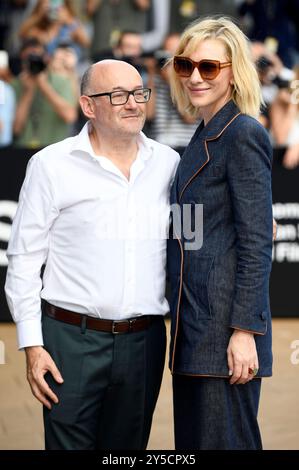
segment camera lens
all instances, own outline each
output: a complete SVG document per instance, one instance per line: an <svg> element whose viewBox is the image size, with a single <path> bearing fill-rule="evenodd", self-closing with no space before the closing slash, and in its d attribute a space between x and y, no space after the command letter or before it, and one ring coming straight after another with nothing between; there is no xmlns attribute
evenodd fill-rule
<svg viewBox="0 0 299 470"><path fill-rule="evenodd" d="M43 56L34 54L30 54L32 55L29 55L26 62L27 62L27 66L29 73L33 74L31 75L36 75L43 71L46 67L46 65L44 61Z"/></svg>

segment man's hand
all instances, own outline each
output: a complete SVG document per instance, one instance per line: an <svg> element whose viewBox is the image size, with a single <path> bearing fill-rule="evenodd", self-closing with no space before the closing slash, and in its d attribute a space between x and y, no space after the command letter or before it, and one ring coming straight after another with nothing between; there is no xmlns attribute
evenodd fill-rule
<svg viewBox="0 0 299 470"><path fill-rule="evenodd" d="M253 333L240 330L235 330L231 337L227 350L228 365L231 377L230 384L244 384L252 379L255 375L249 373L249 368L253 370L259 368L255 341Z"/></svg>
<svg viewBox="0 0 299 470"><path fill-rule="evenodd" d="M102 4L102 0L86 0L86 12L88 16L92 16L100 5Z"/></svg>
<svg viewBox="0 0 299 470"><path fill-rule="evenodd" d="M47 73L44 71L43 71L39 73L35 76L36 83L38 87L42 90L44 86L47 86L48 84Z"/></svg>
<svg viewBox="0 0 299 470"><path fill-rule="evenodd" d="M49 371L58 383L63 383L63 379L53 360L46 350L41 346L34 346L25 348L27 364L27 379L30 385L33 395L44 405L49 409L51 409L51 404L47 397L51 399L54 403L58 403L58 398L50 388L44 378L45 374Z"/></svg>
<svg viewBox="0 0 299 470"><path fill-rule="evenodd" d="M275 219L273 217L273 241L275 241L277 236L277 223Z"/></svg>
<svg viewBox="0 0 299 470"><path fill-rule="evenodd" d="M26 71L22 71L20 75L20 81L22 85L24 92L29 93L27 92L33 93L36 87L36 77L33 75L32 75Z"/></svg>
<svg viewBox="0 0 299 470"><path fill-rule="evenodd" d="M150 5L150 1L148 0L134 0L135 6L139 9L143 11L145 11L149 9Z"/></svg>
<svg viewBox="0 0 299 470"><path fill-rule="evenodd" d="M28 73L27 71L23 71L20 75L20 82L22 86L22 93L16 107L15 117L13 127L14 134L17 136L22 132L27 122L30 113L32 102L33 101L37 84L36 83L36 78Z"/></svg>
<svg viewBox="0 0 299 470"><path fill-rule="evenodd" d="M284 155L283 162L283 166L286 168L290 170L296 168L299 164L299 144L293 144L295 145L289 147L286 151Z"/></svg>

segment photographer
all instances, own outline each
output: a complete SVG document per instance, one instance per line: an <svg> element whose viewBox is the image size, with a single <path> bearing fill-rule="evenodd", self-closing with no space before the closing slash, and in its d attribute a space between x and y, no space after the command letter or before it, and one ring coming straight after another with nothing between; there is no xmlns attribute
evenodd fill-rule
<svg viewBox="0 0 299 470"><path fill-rule="evenodd" d="M299 164L299 110L298 89L296 92L295 87L291 87L292 82L280 88L280 90L270 109L271 126L271 130L275 145L278 147L286 147L282 163L285 168L290 169L296 168ZM299 66L294 67L294 76L295 80L294 84L299 83Z"/></svg>
<svg viewBox="0 0 299 470"><path fill-rule="evenodd" d="M263 99L265 104L262 108L262 112L259 118L259 120L264 127L268 129L270 128L270 123L269 110L278 93L281 88L285 87L285 83L290 81L293 76L293 71L284 66L284 65L276 53L270 50L266 44L261 42L256 41L251 43L251 50L254 61L255 61L261 85ZM276 44L272 44L273 49Z"/></svg>
<svg viewBox="0 0 299 470"><path fill-rule="evenodd" d="M115 46L119 38L121 31L128 31L135 30L139 33L145 33L147 26L149 10L151 6L151 0L86 0L86 12L91 21L93 28L93 34L91 42L91 55L94 61L97 57L110 48Z"/></svg>
<svg viewBox="0 0 299 470"><path fill-rule="evenodd" d="M15 143L17 146L34 148L42 147L62 139L69 135L70 125L75 122L77 115L76 96L66 77L54 72L51 67L51 60L49 63L43 46L37 40L33 39L26 42L21 49L22 71L18 78L13 83L17 98L17 106L14 127Z"/></svg>
<svg viewBox="0 0 299 470"><path fill-rule="evenodd" d="M52 55L59 44L68 42L74 49L79 60L84 54L84 50L89 47L90 43L89 37L83 26L77 17L75 9L72 0L38 0L30 16L25 20L20 29L19 33L20 37L23 41L34 38L43 44L48 54Z"/></svg>
<svg viewBox="0 0 299 470"><path fill-rule="evenodd" d="M115 59L124 61L132 65L137 69L141 76L145 85L151 87L152 85L151 80L151 76L154 72L156 61L152 54L144 54L142 47L142 35L134 30L126 30L119 32L118 40L113 48L110 48L99 53L94 56L95 62L105 59ZM146 104L150 105L150 102Z"/></svg>

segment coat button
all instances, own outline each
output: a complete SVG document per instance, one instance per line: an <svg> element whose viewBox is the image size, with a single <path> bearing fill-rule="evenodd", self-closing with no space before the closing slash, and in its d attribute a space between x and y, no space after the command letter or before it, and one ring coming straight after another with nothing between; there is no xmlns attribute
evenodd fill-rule
<svg viewBox="0 0 299 470"><path fill-rule="evenodd" d="M260 315L261 319L264 321L268 320L267 319L267 312L262 312Z"/></svg>

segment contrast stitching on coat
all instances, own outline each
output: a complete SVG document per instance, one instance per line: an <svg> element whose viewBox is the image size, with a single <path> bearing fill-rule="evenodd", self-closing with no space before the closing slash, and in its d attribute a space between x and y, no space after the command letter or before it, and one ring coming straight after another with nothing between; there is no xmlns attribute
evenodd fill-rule
<svg viewBox="0 0 299 470"><path fill-rule="evenodd" d="M261 336L264 336L267 332L267 325L266 323L266 328L265 333L258 332L254 330L248 330L237 327L231 326L231 328L235 330L242 331L254 334Z"/></svg>
<svg viewBox="0 0 299 470"><path fill-rule="evenodd" d="M205 140L209 141L214 140L220 137L222 134L226 129L238 116L242 114L241 112L240 112L236 114L225 126L220 132L219 134L213 137L211 137Z"/></svg>
<svg viewBox="0 0 299 470"><path fill-rule="evenodd" d="M208 149L207 142L215 140L221 136L222 134L231 123L240 115L241 115L241 112L240 112L234 116L225 126L220 132L219 134L213 137L211 137L205 140L205 147L208 158L204 164L197 170L195 174L191 176L191 177L186 183L181 192L179 196L179 201L180 201L184 192L186 188L190 183L197 175L202 169L210 160L210 155Z"/></svg>
<svg viewBox="0 0 299 470"><path fill-rule="evenodd" d="M180 278L179 295L177 304L176 319L176 327L174 341L173 345L173 349L171 365L171 373L173 373L174 367L174 360L176 345L178 330L179 320L180 308L180 304L182 289L183 269L184 254L183 249L181 242L177 236L177 235L174 231L177 240L180 246L181 256Z"/></svg>
<svg viewBox="0 0 299 470"><path fill-rule="evenodd" d="M184 192L186 188L190 183L197 175L202 169L209 161L210 160L209 153L208 154L208 158L204 164L197 170L195 174L191 176L191 177L187 182L183 188L179 196L179 203L181 199ZM206 142L205 143L206 145Z"/></svg>

